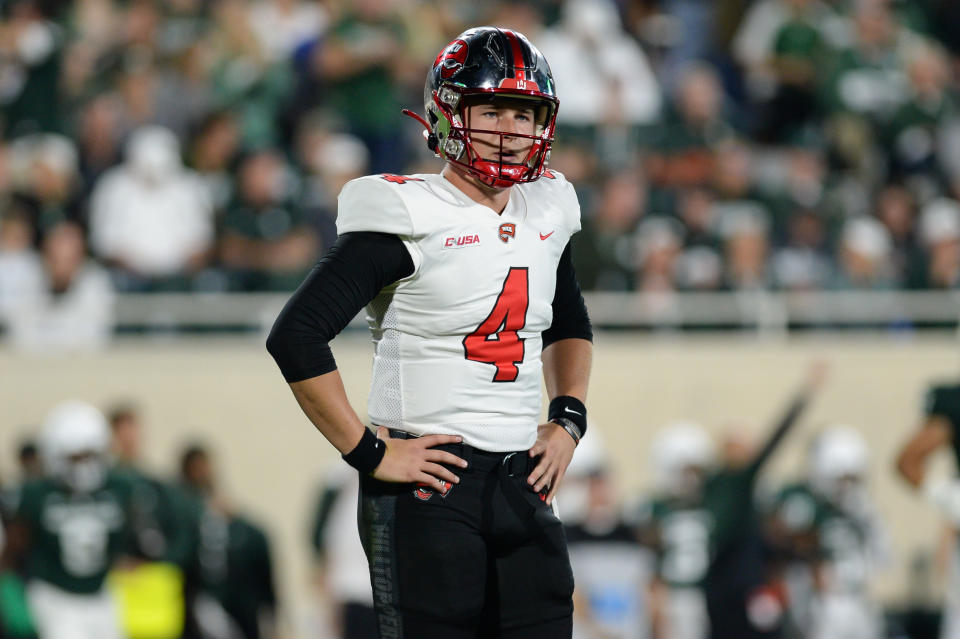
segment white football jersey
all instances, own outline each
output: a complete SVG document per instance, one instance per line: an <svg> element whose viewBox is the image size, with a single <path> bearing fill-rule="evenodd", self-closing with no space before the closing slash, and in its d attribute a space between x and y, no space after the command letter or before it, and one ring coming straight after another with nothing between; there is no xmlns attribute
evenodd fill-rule
<svg viewBox="0 0 960 639"><path fill-rule="evenodd" d="M438 173L407 176L373 175L350 181L339 194L338 233L369 231L389 233L401 237L416 267L412 275L384 289L366 308L375 347L372 382L367 411L372 423L417 434L457 434L474 447L495 452L525 450L534 444L541 407L541 333L551 326L557 267L562 252L572 234L580 229L580 209L573 187L558 172L550 172L538 181L514 186L502 215L473 201Z"/></svg>

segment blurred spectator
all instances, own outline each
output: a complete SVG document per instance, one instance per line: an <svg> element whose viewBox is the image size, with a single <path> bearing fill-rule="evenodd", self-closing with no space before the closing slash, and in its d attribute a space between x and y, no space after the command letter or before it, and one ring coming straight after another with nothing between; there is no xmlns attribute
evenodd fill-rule
<svg viewBox="0 0 960 639"><path fill-rule="evenodd" d="M827 117L826 127L834 150L843 167L852 169L865 178L874 177L877 170L876 127L895 113L908 97L909 91L906 74L906 56L911 47L917 45L919 36L910 33L897 23L887 2L878 0L865 0L853 4L853 38L851 44L834 55L825 82L824 105Z"/></svg>
<svg viewBox="0 0 960 639"><path fill-rule="evenodd" d="M326 83L328 104L347 122L350 133L362 140L370 152L370 171L374 173L401 173L406 157L401 127L401 98L397 79L405 72L404 66L409 64L404 50L406 35L398 13L400 4L395 0L358 0L347 5L328 30L328 36L315 53L315 70Z"/></svg>
<svg viewBox="0 0 960 639"><path fill-rule="evenodd" d="M875 216L884 226L889 234L891 242L891 265L897 287L904 287L908 285L912 276L918 268L922 268L922 255L915 230L917 214L914 198L908 189L898 184L887 184L877 195L875 206Z"/></svg>
<svg viewBox="0 0 960 639"><path fill-rule="evenodd" d="M0 108L0 133L7 138L38 132L60 132L62 127L58 86L64 33L62 29L41 12L40 2L33 0L19 0L3 4L4 15L0 19Z"/></svg>
<svg viewBox="0 0 960 639"><path fill-rule="evenodd" d="M645 213L646 203L646 186L634 171L624 171L610 177L605 183L596 206L589 216L583 216L582 231L573 238L573 259L579 281L584 288L592 290L627 291L634 287L634 248L631 241L631 234Z"/></svg>
<svg viewBox="0 0 960 639"><path fill-rule="evenodd" d="M768 270L767 257L769 249L769 225L768 218L762 207L753 203L745 202L729 206L722 211L718 222L720 235L724 240L725 276L725 286L732 290L755 290L769 287L771 277Z"/></svg>
<svg viewBox="0 0 960 639"><path fill-rule="evenodd" d="M280 136L280 113L293 88L293 78L291 68L285 63L272 63L252 28L249 3L241 0L222 0L212 6L213 27L210 31L204 49L208 58L207 79L212 89L214 102L220 107L232 110L238 117L244 147L256 148L277 143Z"/></svg>
<svg viewBox="0 0 960 639"><path fill-rule="evenodd" d="M758 155L756 165L756 183L758 199L763 202L771 215L771 241L779 246L788 241L791 230L792 217L799 211L817 211L822 217L828 217L828 172L824 155L813 140L804 145L792 146L777 152Z"/></svg>
<svg viewBox="0 0 960 639"><path fill-rule="evenodd" d="M894 283L894 275L890 258L892 247L889 233L883 225L874 218L858 217L850 220L845 224L840 238L839 257L839 270L833 287L845 289L889 289Z"/></svg>
<svg viewBox="0 0 960 639"><path fill-rule="evenodd" d="M42 268L38 254L33 250L35 233L29 214L21 207L11 206L0 214L0 320L6 320L9 312L29 294L35 287L34 279Z"/></svg>
<svg viewBox="0 0 960 639"><path fill-rule="evenodd" d="M714 151L721 143L731 139L735 133L724 115L724 96L718 75L712 67L705 65L689 67L680 78L675 94L673 107L666 114L664 123L654 132L653 146L647 158L646 167L652 188L652 209L662 213L672 213L674 206L673 189L708 185L716 167Z"/></svg>
<svg viewBox="0 0 960 639"><path fill-rule="evenodd" d="M228 205L223 222L223 231L220 247L220 260L236 287L242 290L284 290L296 288L317 258L317 237L297 203L292 173L282 157L274 151L265 150L250 154L239 166L235 199Z"/></svg>
<svg viewBox="0 0 960 639"><path fill-rule="evenodd" d="M79 155L79 168L83 185L83 196L88 199L95 184L107 170L121 161L121 136L124 132L121 122L121 105L114 94L104 93L94 97L81 108L76 133L76 139Z"/></svg>
<svg viewBox="0 0 960 639"><path fill-rule="evenodd" d="M684 247L677 266L677 281L679 288L687 290L715 290L721 288L723 276L723 262L718 250L720 245L716 224L718 208L715 204L713 192L706 188L691 188L680 191L678 195L678 216L684 227L685 233Z"/></svg>
<svg viewBox="0 0 960 639"><path fill-rule="evenodd" d="M918 276L918 288L951 289L960 287L960 204L952 200L943 198L934 201L924 207L919 224L919 238L927 252L927 263Z"/></svg>
<svg viewBox="0 0 960 639"><path fill-rule="evenodd" d="M654 293L668 293L675 290L677 260L683 244L683 229L674 219L662 217L650 218L639 225L635 234L638 273L636 289L640 291Z"/></svg>
<svg viewBox="0 0 960 639"><path fill-rule="evenodd" d="M579 517L569 518L562 512L570 559L576 586L574 594L574 636L580 639L645 639L650 636L650 610L648 589L653 563L650 551L638 544L635 532L625 521L610 461L605 452L599 432L593 424L589 439L582 440L577 450L564 478L565 483L577 482L583 484L584 499Z"/></svg>
<svg viewBox="0 0 960 639"><path fill-rule="evenodd" d="M555 28L538 35L527 33L550 61L562 107L558 116L558 127L561 140L566 135L579 139L596 140L600 163L612 169L628 161L636 144L638 127L651 124L661 113L661 92L641 47L624 32L614 3L609 0L567 0L564 4L562 22Z"/></svg>
<svg viewBox="0 0 960 639"><path fill-rule="evenodd" d="M337 234L335 223L337 212L337 196L347 182L367 174L369 154L362 142L349 134L329 133L318 123L308 118L297 135L297 154L300 165L305 172L303 193L300 199L301 205L309 217L318 234L319 246L315 254L321 254L336 241Z"/></svg>
<svg viewBox="0 0 960 639"><path fill-rule="evenodd" d="M839 21L830 6L818 0L765 0L753 5L738 33L734 45L734 53L747 72L748 89L761 109L758 134L762 140L786 142L799 135L818 113L818 97L820 74L836 40L830 32L836 32Z"/></svg>
<svg viewBox="0 0 960 639"><path fill-rule="evenodd" d="M683 81L684 69L697 61L708 59L715 52L716 40L716 25L717 3L707 0L660 0L662 11L672 19L678 32L660 65L659 76L664 85L670 90L675 89L678 83Z"/></svg>
<svg viewBox="0 0 960 639"><path fill-rule="evenodd" d="M259 0L252 3L249 13L250 26L258 41L266 59L272 63L286 61L300 44L320 37L326 29L329 20L324 4L313 1L293 0Z"/></svg>
<svg viewBox="0 0 960 639"><path fill-rule="evenodd" d="M199 571L199 592L193 605L197 625L203 636L228 637L240 639L268 639L276 636L276 610L277 604L271 551L267 536L262 529L233 508L217 488L215 471L209 454L203 446L190 446L181 457L182 482L193 490L200 500L199 541L196 560Z"/></svg>
<svg viewBox="0 0 960 639"><path fill-rule="evenodd" d="M948 60L940 48L928 43L914 46L907 60L907 70L910 86L906 101L898 108L885 128L885 147L890 154L890 178L911 180L913 188L926 198L939 189L941 183L949 184L954 177L943 163L942 156L945 150L941 138L943 130L952 118L960 116L955 98L948 89L949 73Z"/></svg>
<svg viewBox="0 0 960 639"><path fill-rule="evenodd" d="M159 127L145 127L134 134L128 144L126 161L103 176L92 195L90 229L92 247L96 255L113 267L116 281L122 290L141 290L166 286L185 286L184 280L199 271L207 262L213 238L213 224L211 202L197 175L182 166L178 142L171 132Z"/></svg>
<svg viewBox="0 0 960 639"><path fill-rule="evenodd" d="M10 341L13 346L26 350L45 351L91 349L103 346L112 335L114 292L107 273L96 263L87 259L83 234L79 226L70 222L63 222L49 230L43 240L41 265L28 275L16 300L12 302L8 315Z"/></svg>
<svg viewBox="0 0 960 639"><path fill-rule="evenodd" d="M333 635L339 639L365 639L378 635L368 563L357 533L357 505L359 497L359 475L344 464L338 464L327 476L317 504L311 531L311 545L317 566L318 599L325 601L332 607L327 616Z"/></svg>
<svg viewBox="0 0 960 639"><path fill-rule="evenodd" d="M83 221L82 203L79 199L78 160L76 147L70 139L56 134L35 134L19 138L9 146L14 205L27 211L38 236L54 225L65 220Z"/></svg>
<svg viewBox="0 0 960 639"><path fill-rule="evenodd" d="M197 172L206 187L215 211L220 212L224 210L232 194L234 187L233 176L234 164L239 151L240 135L236 118L232 113L225 111L218 111L210 114L199 124L190 144L188 154L188 165Z"/></svg>
<svg viewBox="0 0 960 639"><path fill-rule="evenodd" d="M786 244L777 249L772 257L771 267L773 282L777 288L789 291L813 291L825 288L829 285L833 274L830 257L826 249L826 234L822 218L816 211L799 209L789 219L789 229Z"/></svg>

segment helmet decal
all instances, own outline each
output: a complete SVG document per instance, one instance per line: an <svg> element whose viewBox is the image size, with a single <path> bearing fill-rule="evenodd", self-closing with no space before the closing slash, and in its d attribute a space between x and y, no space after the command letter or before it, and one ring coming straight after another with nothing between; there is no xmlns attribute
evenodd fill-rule
<svg viewBox="0 0 960 639"><path fill-rule="evenodd" d="M441 66L440 72L441 78L448 79L463 68L469 50L469 46L463 39L456 39L446 46L437 57L434 63L434 68Z"/></svg>

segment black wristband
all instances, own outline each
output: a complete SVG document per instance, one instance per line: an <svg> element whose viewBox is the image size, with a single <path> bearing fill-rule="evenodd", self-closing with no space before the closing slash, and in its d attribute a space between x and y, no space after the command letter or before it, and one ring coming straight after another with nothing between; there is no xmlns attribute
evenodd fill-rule
<svg viewBox="0 0 960 639"><path fill-rule="evenodd" d="M579 433L581 438L586 434L587 428L587 413L585 405L577 398L570 396L557 396L550 402L548 410L548 421L555 421L561 419L569 420L579 429Z"/></svg>
<svg viewBox="0 0 960 639"><path fill-rule="evenodd" d="M348 453L341 456L348 464L364 474L369 474L379 465L385 453L386 449L384 442L376 437L371 430L365 428L363 436L357 445Z"/></svg>

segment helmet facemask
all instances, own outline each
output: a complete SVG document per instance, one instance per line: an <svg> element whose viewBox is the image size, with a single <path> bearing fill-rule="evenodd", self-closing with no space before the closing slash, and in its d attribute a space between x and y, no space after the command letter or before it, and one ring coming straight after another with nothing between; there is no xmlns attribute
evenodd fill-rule
<svg viewBox="0 0 960 639"><path fill-rule="evenodd" d="M514 184L535 181L544 173L553 140L557 104L555 99L542 96L493 90L468 90L449 84L445 84L432 94L432 103L428 104L428 118L435 143L432 148L444 160L472 175L489 187L506 188ZM530 133L509 132L480 128L469 120L468 107L490 103L494 106L521 109L532 109L533 128ZM497 143L473 138L477 135L496 136ZM518 151L523 157L503 158L512 151ZM525 144L518 144L516 140L529 141L529 147Z"/></svg>

